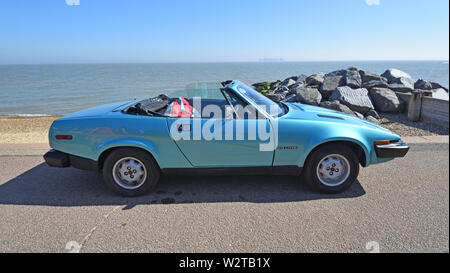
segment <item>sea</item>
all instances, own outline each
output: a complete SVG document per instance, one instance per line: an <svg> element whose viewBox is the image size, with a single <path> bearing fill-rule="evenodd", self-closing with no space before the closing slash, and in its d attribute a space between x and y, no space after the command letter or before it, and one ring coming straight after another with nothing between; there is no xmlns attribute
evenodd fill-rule
<svg viewBox="0 0 450 273"><path fill-rule="evenodd" d="M279 62L217 63L159 63L137 64L65 64L43 65L0 65L0 117L23 116L27 117L53 115L63 115L99 104L134 99L143 99L163 94L169 94L194 83L209 83L235 79L248 84L265 81L274 81L301 74L309 75L319 72L327 73L335 70L353 67L381 74L387 69L396 68L405 71L415 79L421 78L439 83L448 88L449 84L449 61L375 61L365 62L358 61L354 62Z"/></svg>

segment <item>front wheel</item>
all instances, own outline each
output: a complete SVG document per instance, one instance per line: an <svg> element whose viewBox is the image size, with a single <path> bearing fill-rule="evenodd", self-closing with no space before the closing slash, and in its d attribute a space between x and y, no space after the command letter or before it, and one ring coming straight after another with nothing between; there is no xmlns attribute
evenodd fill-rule
<svg viewBox="0 0 450 273"><path fill-rule="evenodd" d="M106 159L103 168L103 175L105 183L109 188L123 196L139 196L150 192L158 183L160 176L160 170L156 162L150 154L142 150L131 148L122 148L112 151Z"/></svg>
<svg viewBox="0 0 450 273"><path fill-rule="evenodd" d="M322 147L312 153L309 157L305 165L305 169L303 173L307 184L313 189L323 193L338 193L343 191L350 187L355 181L359 173L359 160L353 150L346 146L341 144L331 144Z"/></svg>

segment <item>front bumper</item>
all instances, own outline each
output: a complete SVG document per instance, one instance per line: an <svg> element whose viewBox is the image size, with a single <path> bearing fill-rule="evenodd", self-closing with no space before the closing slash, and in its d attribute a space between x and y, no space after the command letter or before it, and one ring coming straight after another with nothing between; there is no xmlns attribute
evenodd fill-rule
<svg viewBox="0 0 450 273"><path fill-rule="evenodd" d="M390 143L391 144L379 145L375 145L375 148L376 154L378 158L395 158L404 157L407 153L409 150L409 145L400 140L399 141Z"/></svg>
<svg viewBox="0 0 450 273"><path fill-rule="evenodd" d="M86 170L90 170L99 171L98 162L93 160L72 155L63 152L57 151L52 149L46 153L43 157L47 164L52 167L57 167L62 168L71 166L75 168Z"/></svg>

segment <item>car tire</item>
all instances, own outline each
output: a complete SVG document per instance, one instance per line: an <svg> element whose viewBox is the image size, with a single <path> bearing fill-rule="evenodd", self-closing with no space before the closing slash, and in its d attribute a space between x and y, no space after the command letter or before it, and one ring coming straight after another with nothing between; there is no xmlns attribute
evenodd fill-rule
<svg viewBox="0 0 450 273"><path fill-rule="evenodd" d="M127 197L141 196L148 193L155 188L160 178L161 174L160 168L152 156L148 152L134 148L119 148L119 149L112 151L107 157L104 163L102 172L103 174L104 181L108 188L121 195Z"/></svg>
<svg viewBox="0 0 450 273"><path fill-rule="evenodd" d="M351 186L357 179L359 172L359 161L354 151L347 146L342 144L330 144L319 148L308 157L303 173L303 177L308 186L314 190L323 193L331 194L343 192Z"/></svg>

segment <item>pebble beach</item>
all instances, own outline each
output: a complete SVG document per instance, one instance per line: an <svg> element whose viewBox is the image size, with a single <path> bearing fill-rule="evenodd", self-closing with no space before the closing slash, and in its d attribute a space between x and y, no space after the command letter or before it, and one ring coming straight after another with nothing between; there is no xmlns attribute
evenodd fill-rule
<svg viewBox="0 0 450 273"><path fill-rule="evenodd" d="M44 117L14 117L0 118L0 144L16 144L39 143L48 143L48 130L51 125L53 121L62 116L46 116Z"/></svg>

